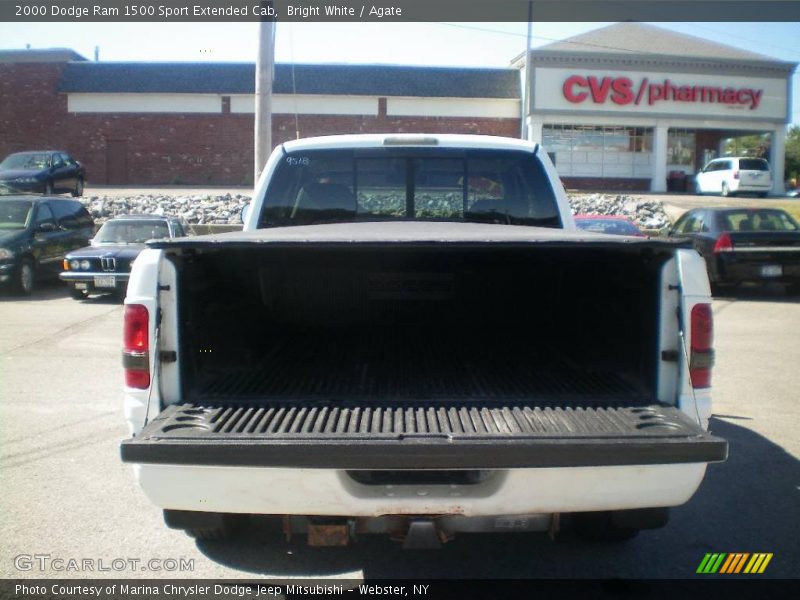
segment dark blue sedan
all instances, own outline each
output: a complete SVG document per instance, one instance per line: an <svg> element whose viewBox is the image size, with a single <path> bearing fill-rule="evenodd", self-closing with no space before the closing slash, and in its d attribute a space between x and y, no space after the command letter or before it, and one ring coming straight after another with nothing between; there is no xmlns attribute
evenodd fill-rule
<svg viewBox="0 0 800 600"><path fill-rule="evenodd" d="M0 164L0 193L34 192L48 195L60 193L71 193L75 198L83 195L85 176L84 167L67 153L62 151L46 150L15 153L8 156Z"/></svg>
<svg viewBox="0 0 800 600"><path fill-rule="evenodd" d="M91 246L73 251L66 255L63 264L64 271L60 274L60 278L69 284L72 297L76 299L83 299L94 293L112 293L124 298L132 264L144 247L147 240L180 237L185 236L185 230L177 218L145 215L127 215L112 219L103 224L91 242Z"/></svg>

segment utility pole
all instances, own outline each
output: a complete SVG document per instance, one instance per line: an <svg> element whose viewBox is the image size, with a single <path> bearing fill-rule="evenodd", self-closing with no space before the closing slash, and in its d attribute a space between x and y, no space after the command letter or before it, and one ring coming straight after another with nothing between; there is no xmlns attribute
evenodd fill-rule
<svg viewBox="0 0 800 600"><path fill-rule="evenodd" d="M529 135L529 122L531 110L531 104L530 100L531 90L531 77L530 52L532 34L533 4L532 0L528 1L528 15L527 32L525 54L525 73L523 114L522 123L522 139L528 139Z"/></svg>
<svg viewBox="0 0 800 600"><path fill-rule="evenodd" d="M275 21L262 20L259 24L259 38L255 80L255 119L254 138L255 142L254 185L258 182L259 177L272 150L271 126L272 122L272 91L274 68L274 59Z"/></svg>

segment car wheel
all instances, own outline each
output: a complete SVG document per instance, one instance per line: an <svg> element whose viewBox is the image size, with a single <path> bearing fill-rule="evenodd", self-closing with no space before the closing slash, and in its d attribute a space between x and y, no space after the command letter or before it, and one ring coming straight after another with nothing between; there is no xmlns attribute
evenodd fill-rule
<svg viewBox="0 0 800 600"><path fill-rule="evenodd" d="M84 182L82 178L78 178L76 184L75 189L70 193L74 197L82 197L84 190Z"/></svg>
<svg viewBox="0 0 800 600"><path fill-rule="evenodd" d="M632 527L624 527L617 525L613 522L613 513L604 511L602 512L595 512L574 514L573 521L575 530L578 536L586 540L596 542L623 542L631 539L637 536L640 530Z"/></svg>
<svg viewBox="0 0 800 600"><path fill-rule="evenodd" d="M53 195L53 186L52 182L46 182L46 183L44 187L44 195Z"/></svg>
<svg viewBox="0 0 800 600"><path fill-rule="evenodd" d="M70 295L72 299L79 300L87 299L89 295L88 291L75 288L76 287L70 287Z"/></svg>
<svg viewBox="0 0 800 600"><path fill-rule="evenodd" d="M760 192L756 195L760 198L766 198L768 194L767 192Z"/></svg>
<svg viewBox="0 0 800 600"><path fill-rule="evenodd" d="M23 258L20 263L17 273L15 284L15 291L19 294L27 296L31 295L33 293L35 282L35 269L33 261L29 258Z"/></svg>

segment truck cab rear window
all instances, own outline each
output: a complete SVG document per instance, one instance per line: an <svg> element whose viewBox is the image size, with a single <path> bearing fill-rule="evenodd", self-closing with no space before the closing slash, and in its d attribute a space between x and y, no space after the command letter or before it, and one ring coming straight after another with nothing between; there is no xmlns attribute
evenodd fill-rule
<svg viewBox="0 0 800 600"><path fill-rule="evenodd" d="M529 153L508 151L467 151L430 153L402 151L369 153L337 150L287 154L278 166L267 191L259 226L267 227L378 220L442 220L556 227L561 227L555 196L543 167L535 156Z"/></svg>

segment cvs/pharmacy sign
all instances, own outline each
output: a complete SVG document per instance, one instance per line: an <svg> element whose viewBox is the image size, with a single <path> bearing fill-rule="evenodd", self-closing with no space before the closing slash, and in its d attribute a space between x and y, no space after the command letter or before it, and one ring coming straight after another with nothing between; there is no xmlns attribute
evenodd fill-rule
<svg viewBox="0 0 800 600"><path fill-rule="evenodd" d="M645 104L651 106L663 102L712 103L728 105L732 107L753 110L758 109L764 90L746 87L731 87L715 85L693 85L677 84L669 79L651 81L649 77L643 77L637 81L625 76L587 76L575 74L565 78L562 87L562 92L565 99L574 104L589 102L602 105L608 102L621 106Z"/></svg>

